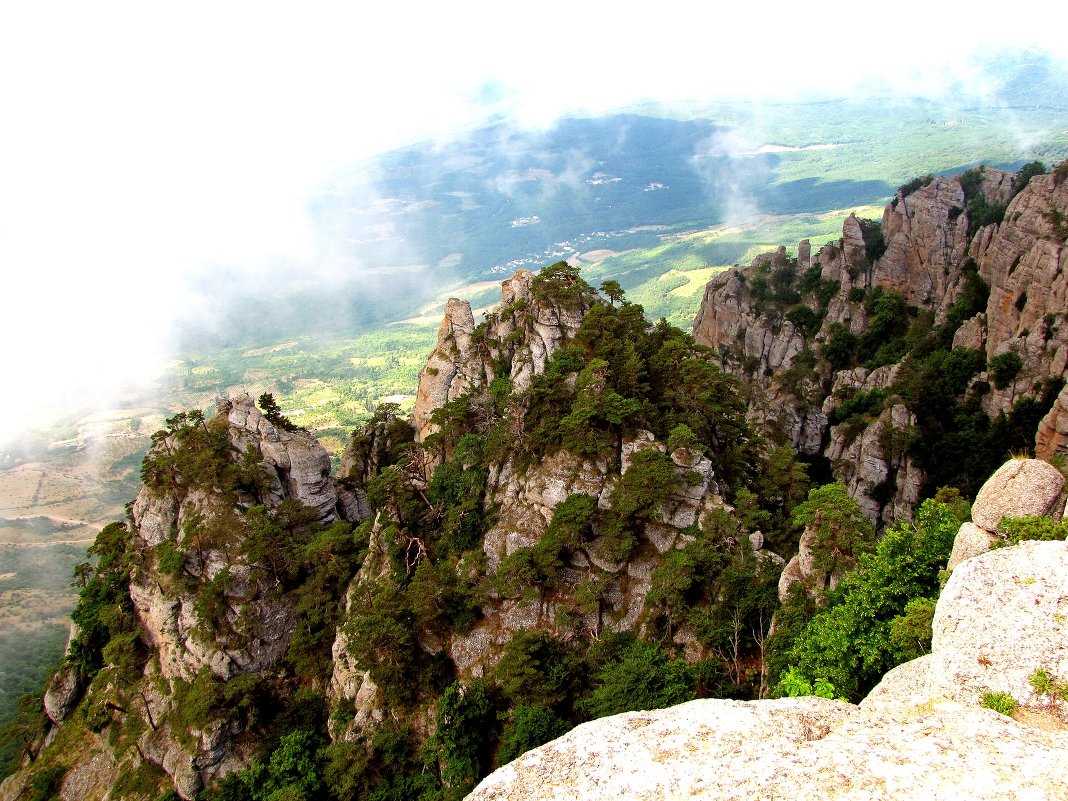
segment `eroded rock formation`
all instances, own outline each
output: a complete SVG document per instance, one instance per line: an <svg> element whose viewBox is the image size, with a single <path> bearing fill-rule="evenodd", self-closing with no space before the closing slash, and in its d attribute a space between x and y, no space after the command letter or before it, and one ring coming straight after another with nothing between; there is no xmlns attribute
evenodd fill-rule
<svg viewBox="0 0 1068 801"><path fill-rule="evenodd" d="M1035 176L1017 193L1014 175L987 167L969 178L969 192L981 192L987 204L1008 203L1002 222L979 227L970 220L970 199L959 180L939 177L907 194L899 192L877 226L849 216L843 226L842 238L812 254L808 241L799 246L796 263L782 251L758 257L747 270L732 270L710 281L692 330L697 340L718 350L723 366L741 377L748 388L751 419L804 454L825 456L874 523L906 517L925 487L926 477L913 458L907 441L917 431L914 413L894 395L897 364L872 370L848 365L836 369L820 356L849 336L861 337L872 325L871 293L899 293L914 319L928 319L931 326L953 325L952 347L979 349L988 364L968 387L991 419L1010 414L1020 400L1030 398L1047 412L1034 440L1040 457L1068 450L1068 424L1062 385L1068 359L1068 286L1065 217L1068 212L1068 183L1057 172ZM858 424L856 416L844 426L833 418L845 399L878 390L884 393L884 412ZM819 270L819 282L795 280L808 263ZM793 303L820 310L819 317L799 310ZM961 309L976 313L961 321Z"/></svg>
<svg viewBox="0 0 1068 801"><path fill-rule="evenodd" d="M435 431L430 415L448 401L473 392L485 391L503 366L514 391L529 389L532 376L543 373L548 360L561 344L576 334L591 300L576 294L573 302L565 302L534 291L535 273L520 269L509 279L502 283L502 302L483 324L476 327L470 305L467 301L451 298L447 303L436 346L420 375L416 402L412 418L418 443Z"/></svg>
<svg viewBox="0 0 1068 801"><path fill-rule="evenodd" d="M1039 668L1056 677L1068 677L1068 546L1060 541L1023 543L974 556L958 564L936 605L931 654L894 668L859 706L814 697L745 702L703 699L664 710L627 713L581 725L563 737L531 751L487 777L468 798L472 801L534 801L580 797L587 799L717 799L780 798L803 799L992 799L1068 798L1068 718L1035 690L1031 678ZM1024 510L1036 507L1024 482L992 481L991 495L999 491L998 509ZM1010 694L1024 710L1013 719L981 706L982 694L992 691ZM1007 473L1046 472L1041 468L1009 464ZM1039 506L1058 496L1059 488L1046 492Z"/></svg>

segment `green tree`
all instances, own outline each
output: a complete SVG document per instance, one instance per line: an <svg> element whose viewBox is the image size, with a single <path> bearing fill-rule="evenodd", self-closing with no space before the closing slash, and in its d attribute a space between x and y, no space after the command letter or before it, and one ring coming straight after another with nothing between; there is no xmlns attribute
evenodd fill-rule
<svg viewBox="0 0 1068 801"><path fill-rule="evenodd" d="M411 691L411 680L418 666L418 652L413 613L404 591L389 578L360 583L358 594L353 599L349 619L344 626L348 639L350 652L360 668L369 671L373 680L382 690L389 702L403 706L409 706L416 702Z"/></svg>
<svg viewBox="0 0 1068 801"><path fill-rule="evenodd" d="M497 764L502 765L512 761L528 751L563 735L571 729L571 724L557 715L552 710L539 706L528 706L522 705L512 709L509 722L504 726L496 756Z"/></svg>
<svg viewBox="0 0 1068 801"><path fill-rule="evenodd" d="M72 667L84 678L92 678L104 664L103 651L113 637L135 630L136 620L129 593L131 533L124 523L111 523L102 530L87 553L96 559L96 568L79 594L79 600L71 615L78 632L71 642L65 660L66 664Z"/></svg>
<svg viewBox="0 0 1068 801"><path fill-rule="evenodd" d="M449 686L438 700L435 739L443 766L441 772L443 784L449 789L450 795L459 798L471 791L476 782L489 772L493 745L496 739L496 710L483 682L477 681L465 686L457 682Z"/></svg>
<svg viewBox="0 0 1068 801"><path fill-rule="evenodd" d="M582 700L583 709L594 717L602 717L634 710L663 708L694 699L694 678L690 666L683 661L672 659L660 648L634 638L622 651L618 658L607 663L597 674L593 691Z"/></svg>
<svg viewBox="0 0 1068 801"><path fill-rule="evenodd" d="M660 519L659 504L669 499L671 495L685 483L693 484L698 480L695 474L680 472L668 455L654 448L646 448L632 454L630 465L611 492L609 497L613 510L623 518L631 520L656 521Z"/></svg>
<svg viewBox="0 0 1068 801"><path fill-rule="evenodd" d="M847 327L839 323L831 323L827 339L820 349L821 356L829 362L833 370L839 370L850 366L854 362L857 346L857 340Z"/></svg>
<svg viewBox="0 0 1068 801"><path fill-rule="evenodd" d="M323 751L325 743L320 735L312 731L303 729L291 732L283 737L280 745L271 755L267 770L268 781L256 789L262 798L274 800L281 791L288 791L292 797L313 799L322 787Z"/></svg>
<svg viewBox="0 0 1068 801"><path fill-rule="evenodd" d="M549 708L562 707L568 699L575 685L577 667L573 656L563 644L544 632L523 630L515 633L506 645L504 652L493 673L494 678L513 705L540 705Z"/></svg>
<svg viewBox="0 0 1068 801"><path fill-rule="evenodd" d="M918 634L923 613L931 608L929 604L908 604L917 599L935 600L939 591L939 574L948 558L960 521L951 506L928 499L917 509L915 525L901 524L890 527L873 553L864 553L859 557L856 569L846 575L835 589L826 593L827 604L810 619L791 648L787 660L797 673L810 682L825 679L850 700L860 700L886 671L908 658L923 646L924 638ZM891 636L893 621L904 618L898 625L899 632L897 643ZM779 692L786 692L780 683Z"/></svg>
<svg viewBox="0 0 1068 801"><path fill-rule="evenodd" d="M1 775L5 776L17 770L24 759L34 761L33 745L44 736L46 722L41 693L23 695L19 698L15 715L0 731L0 750L11 755L8 764L1 766L3 770Z"/></svg>
<svg viewBox="0 0 1068 801"><path fill-rule="evenodd" d="M619 283L614 280L605 280L600 284L600 289L609 299L612 306L617 302L624 302L624 291Z"/></svg>
<svg viewBox="0 0 1068 801"><path fill-rule="evenodd" d="M560 261L542 269L534 278L531 285L532 291L536 299L546 302L572 308L588 307L597 293L580 277L579 268L572 266L565 261Z"/></svg>
<svg viewBox="0 0 1068 801"><path fill-rule="evenodd" d="M667 444L669 452L673 452L681 448L691 450L699 448L700 444L699 440L690 427L684 424L679 424L672 429L668 437Z"/></svg>
<svg viewBox="0 0 1068 801"><path fill-rule="evenodd" d="M883 291L878 286L871 294L866 302L866 309L868 316L868 325L858 342L859 357L869 369L895 362L904 355L905 349L904 337L909 327L908 307L905 298L897 292Z"/></svg>
<svg viewBox="0 0 1068 801"><path fill-rule="evenodd" d="M562 418L559 424L563 445L569 450L579 455L596 456L617 445L620 438L623 425L635 417L641 408L639 402L622 396L609 385L609 364L601 359L592 359L578 375L576 383L576 395L569 414Z"/></svg>
<svg viewBox="0 0 1068 801"><path fill-rule="evenodd" d="M773 616L778 605L778 584L781 568L769 559L760 558L754 553L747 537L743 536L729 550L727 560L716 579L716 587L706 612L691 619L698 637L725 665L735 686L741 689L752 683L757 697L763 697L766 689L765 652ZM749 667L755 661L759 668L754 678L748 675Z"/></svg>
<svg viewBox="0 0 1068 801"><path fill-rule="evenodd" d="M806 501L795 507L793 515L794 525L804 527L813 533L814 537L810 549L814 557L814 564L823 574L818 590L825 590L830 584L833 577L849 570L856 564L857 557L871 550L874 543L874 530L863 514L858 504L848 493L844 485L838 482L810 490Z"/></svg>
<svg viewBox="0 0 1068 801"><path fill-rule="evenodd" d="M272 393L265 392L258 399L257 403L263 413L265 418L276 427L288 432L302 432L307 433L306 429L296 425L282 412L281 408L277 403Z"/></svg>
<svg viewBox="0 0 1068 801"><path fill-rule="evenodd" d="M999 389L1006 389L1017 376L1023 366L1023 361L1018 354L1011 350L991 358L989 368L991 379L995 387Z"/></svg>
<svg viewBox="0 0 1068 801"><path fill-rule="evenodd" d="M905 661L917 658L931 651L932 625L936 604L933 598L915 598L906 604L903 614L890 621L890 643Z"/></svg>

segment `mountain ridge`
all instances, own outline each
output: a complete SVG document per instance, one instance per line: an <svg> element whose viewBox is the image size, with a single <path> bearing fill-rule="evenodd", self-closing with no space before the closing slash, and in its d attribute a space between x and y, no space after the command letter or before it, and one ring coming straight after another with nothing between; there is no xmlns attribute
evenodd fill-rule
<svg viewBox="0 0 1068 801"><path fill-rule="evenodd" d="M874 536L861 525L910 512L931 474L897 482L902 466L930 470L913 438L891 436L925 421L902 377L946 373L945 399L976 416L1028 406L1012 434L1033 446L1052 369L1063 362L1066 340L1056 319L1036 335L1024 321L1045 321L1066 280L1056 269L1068 192L1060 166L1047 176L1033 169L1026 186L995 169L902 189L879 226L849 217L840 242L815 254L800 246L796 266L782 250L712 282L694 332L716 351L663 322L652 326L613 280L602 283L603 299L566 261L502 282L502 304L477 326L467 302L451 300L421 381L411 423L387 405L349 443L341 477L329 476L329 458L313 438L268 419L247 396L223 401L213 419L191 412L168 420L143 466L144 488L124 521L105 527L79 577L84 586L66 664L49 689L48 723L27 721L26 769L0 787L4 799L45 778L63 798L149 798L169 790L184 799L257 798L296 788L307 797L352 797L357 791L460 796L494 765L580 721L638 705L669 705L695 695L762 697L771 689L772 612L792 594L779 583L784 564L793 584L828 589L826 576L854 565ZM879 504L867 478L829 492L859 534L829 549L804 497L810 482L791 445L804 452L806 424L813 456L828 435L859 444L858 463L894 471L893 504ZM1018 301L1017 281L1048 275L1047 291ZM1056 414L1043 428L1049 449L1063 450ZM994 364L998 356L1041 342L1042 349ZM306 759L307 771L294 774L285 754ZM956 337L980 337L986 350L958 345ZM980 457L1002 445L992 437Z"/></svg>

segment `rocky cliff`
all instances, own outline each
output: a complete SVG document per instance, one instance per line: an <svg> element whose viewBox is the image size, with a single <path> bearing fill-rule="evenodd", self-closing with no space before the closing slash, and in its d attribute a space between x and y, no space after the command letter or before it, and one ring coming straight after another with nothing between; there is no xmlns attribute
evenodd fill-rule
<svg viewBox="0 0 1068 801"><path fill-rule="evenodd" d="M572 292L566 281L552 293L534 293L535 273L520 270L502 284L502 302L477 328L469 302L453 298L447 302L436 345L420 375L412 422L416 432L416 441L421 442L436 429L430 415L447 402L465 395L485 393L497 375L507 378L513 391L529 390L533 376L542 374L551 355L565 342L575 335L593 299L588 293Z"/></svg>
<svg viewBox="0 0 1068 801"><path fill-rule="evenodd" d="M361 491L342 486L330 476L330 456L311 435L278 428L264 417L247 395L219 402L217 415L209 420L199 413L177 415L157 435L143 471L145 485L129 508L128 521L109 525L89 553L97 558L95 569L83 575L84 588L66 664L46 691L45 709L52 726L41 746L75 757L57 793L63 799L121 797L132 776L163 775L182 798L192 799L212 778L244 765L257 748L249 694L271 695L292 690L297 652L309 647L304 634L333 637L332 623L311 622L296 581L315 569L295 553L291 537L348 533L366 505ZM0 789L0 798L17 798L26 788L17 775Z"/></svg>
<svg viewBox="0 0 1068 801"><path fill-rule="evenodd" d="M583 724L565 736L528 753L486 778L468 799L507 799L514 801L563 798L706 799L780 798L845 799L1068 798L1068 716L1052 687L1068 676L1063 605L1068 593L1068 549L1064 542L1025 541L1015 546L978 550L970 559L954 555L955 568L936 606L931 654L896 667L858 706L819 697L746 702L703 699L669 709L624 714ZM1003 516L1034 513L1063 517L1063 476L1046 463L1015 460L1005 465L985 486L975 506L976 518L997 527ZM983 694L1002 693L1016 704L1011 716L989 709Z"/></svg>
<svg viewBox="0 0 1068 801"><path fill-rule="evenodd" d="M1015 440L1004 434L995 459L1011 448L1036 450L1045 458L1065 451L1063 380L1068 352L1066 252L1068 188L1063 165L1049 174L1011 174L989 168L975 169L955 178L929 178L903 187L878 222L847 218L841 239L812 254L807 241L798 246L798 259L788 258L785 249L757 258L748 270L732 270L709 283L693 329L696 339L718 350L724 367L739 376L750 390L750 415L768 432L803 453L828 458L835 476L845 483L874 523L907 516L925 489L952 482L971 495L982 477L934 471L917 455L954 425L932 407L982 409L986 421L971 416L969 427L1016 426ZM938 398L917 388L916 383L959 372L961 379ZM966 349L979 355L965 372Z"/></svg>
<svg viewBox="0 0 1068 801"><path fill-rule="evenodd" d="M643 703L660 707L697 692L743 699L767 694L767 649L777 584L829 589L848 565L811 525L801 534L792 517L809 486L795 452L825 455L861 508L850 519L904 517L945 464L967 463L970 481L1022 435L1049 454L1064 450L1064 396L1055 380L1065 358L1062 289L1058 260L1065 202L1062 175L1017 178L991 169L902 191L880 224L849 218L840 241L813 254L802 242L796 264L783 249L712 283L694 331L715 353L665 323L654 325L615 292L605 301L565 262L502 282L502 304L476 325L468 303L451 300L421 379L411 422L386 405L351 439L337 480L319 443L242 397L221 402L217 415L179 414L156 436L127 520L104 529L79 577L83 587L67 659L43 701L49 722L27 741L25 769L0 786L0 799L15 799L48 776L62 799L145 798L171 788L183 799L327 792L342 797L467 791L495 760L586 719ZM822 730L852 732L845 740L890 743L914 718L820 701L758 706L721 701L715 712L724 727L782 727L782 752L814 766L825 758ZM971 556L997 540L999 525L978 515L957 538ZM957 721L942 707L914 730L972 725L978 710ZM1047 512L1057 504L1048 466L1035 469ZM1046 283L1041 291L1025 290L1018 273ZM648 716L623 727L657 729ZM712 750L742 746L708 739Z"/></svg>
<svg viewBox="0 0 1068 801"><path fill-rule="evenodd" d="M313 438L259 411L248 396L221 402L216 416L179 414L156 436L143 470L145 485L124 522L111 525L95 546L96 565L87 567L67 664L47 692L48 731L27 750L41 759L3 785L0 798L15 798L51 764L65 768L55 790L64 799L118 797L155 798L147 788L173 789L183 800L260 780L285 736L303 733L372 781L405 780L407 766L377 767L383 731L396 738L389 754L438 749L437 782L453 787L456 757L443 745L455 727L446 710L476 688L488 687L512 726L520 708L545 704L568 719L588 717L581 696L607 666L638 657L689 677L687 662L714 661L707 676L738 693L756 692L763 677L752 656L767 635L781 558L764 543L790 544L780 530L803 485L788 451L767 471L768 453L746 422L737 385L682 330L648 324L637 305L601 300L575 269L561 262L535 276L523 270L502 284L502 304L476 326L467 303L451 301L420 381L417 407L409 423L386 405L350 440L339 480L330 476L328 456ZM555 700L526 697L526 686L542 671L560 686ZM649 692L690 692L686 684L657 689ZM745 523L728 499L745 504ZM659 639L673 650L643 645Z"/></svg>
<svg viewBox="0 0 1068 801"><path fill-rule="evenodd" d="M694 441L669 445L666 436L612 417L602 407L627 402L613 390L615 365L581 355L584 349L630 347L629 371L648 328L637 307L616 308L599 300L570 267L537 277L523 270L502 284L502 303L477 327L465 302L449 301L435 349L420 376L418 399L412 421L414 446L392 468L400 493L419 493L426 505L418 525L401 501L385 505L370 531L370 554L348 590L350 616L368 615L375 604L368 594L438 565L437 582L459 582L471 605L463 625L422 624L418 629L418 652L444 659L464 682L490 676L515 636L536 631L562 642L584 642L602 635L648 632L657 625L657 613L648 602L657 569L669 554L681 555L698 540L701 523L715 510L730 517L723 495L729 488L707 452ZM393 713L382 666L348 656L356 633L349 628L339 635L331 688L338 702L355 704L356 715L339 736L356 740ZM484 520L484 530L465 552L435 559L443 516ZM596 433L584 431L581 439L543 441L551 424L566 430L570 419L580 413ZM689 626L679 625L671 634L694 660L709 654ZM765 561L776 574L784 560L763 547L763 536L744 540L745 552ZM699 390L708 393L726 392L740 417L734 385L716 388L717 373ZM681 340L667 371L683 367L695 356ZM438 500L455 485L468 495L448 510ZM360 474L367 460L349 451L342 462ZM742 551L740 535L719 547ZM432 729L426 720L411 724L426 737ZM357 437L355 449L373 451L370 440ZM624 324L637 326L631 340L619 335ZM634 505L633 494L656 496Z"/></svg>

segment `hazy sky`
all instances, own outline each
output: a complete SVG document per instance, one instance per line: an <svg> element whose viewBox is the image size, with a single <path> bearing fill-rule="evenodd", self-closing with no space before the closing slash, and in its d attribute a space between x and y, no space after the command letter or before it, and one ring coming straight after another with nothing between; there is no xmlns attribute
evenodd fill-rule
<svg viewBox="0 0 1068 801"><path fill-rule="evenodd" d="M0 440L30 421L46 400L70 393L104 397L117 380L150 378L164 359L170 323L199 301L184 279L219 267L254 274L278 263L312 259L316 248L304 214L304 198L335 169L374 153L502 116L545 127L564 111L603 111L639 101L779 96L810 88L837 93L884 83L913 94L937 89L951 75L968 75L970 54L991 47L1029 45L1064 54L1064 10L1042 13L1047 2L969 3L966 13L947 3L741 3L725 12L721 4L665 2L641 5L638 14L617 3L382 3L370 10L356 3L103 3L4 3L0 15L0 259L2 270Z"/></svg>

